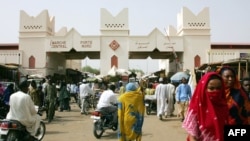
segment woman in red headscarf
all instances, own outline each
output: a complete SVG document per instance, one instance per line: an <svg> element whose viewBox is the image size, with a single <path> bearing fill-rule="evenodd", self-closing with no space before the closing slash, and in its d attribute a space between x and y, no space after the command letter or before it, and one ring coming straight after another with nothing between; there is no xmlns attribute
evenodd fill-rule
<svg viewBox="0 0 250 141"><path fill-rule="evenodd" d="M185 119L182 126L186 130L188 134L187 141L210 141L214 140L219 141L224 141L224 135L223 131L224 129L224 125L228 123L228 113L229 115L228 107L226 102L225 91L222 78L215 72L207 72L201 79L197 85L191 100L189 108Z"/></svg>

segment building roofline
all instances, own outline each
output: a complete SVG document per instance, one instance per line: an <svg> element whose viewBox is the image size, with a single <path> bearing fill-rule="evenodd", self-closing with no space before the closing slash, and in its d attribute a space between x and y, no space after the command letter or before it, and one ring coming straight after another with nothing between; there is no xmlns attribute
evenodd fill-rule
<svg viewBox="0 0 250 141"><path fill-rule="evenodd" d="M19 43L0 43L0 46L19 46Z"/></svg>
<svg viewBox="0 0 250 141"><path fill-rule="evenodd" d="M212 42L211 45L250 45L250 41L249 43L237 43L233 42L235 43L229 42Z"/></svg>

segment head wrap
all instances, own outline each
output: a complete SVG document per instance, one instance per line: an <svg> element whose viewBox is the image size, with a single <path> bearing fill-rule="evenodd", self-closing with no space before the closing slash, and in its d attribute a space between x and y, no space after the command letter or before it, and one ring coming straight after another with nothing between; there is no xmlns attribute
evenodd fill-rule
<svg viewBox="0 0 250 141"><path fill-rule="evenodd" d="M131 82L127 84L126 87L126 92L133 91L135 91L137 88L135 84L136 83L131 83Z"/></svg>
<svg viewBox="0 0 250 141"><path fill-rule="evenodd" d="M163 82L163 78L161 76L159 79L159 82Z"/></svg>
<svg viewBox="0 0 250 141"><path fill-rule="evenodd" d="M220 90L219 97L218 95L214 96L210 95L207 91L207 87L208 83L211 79L212 76L216 76L222 81L223 81L221 77L215 72L207 72L201 79L197 85L193 95L190 102L189 109L186 116L182 126L187 130L189 134L194 135L199 138L199 140L211 140L223 140L223 133L220 132L224 130L224 126L227 122L229 114L225 95L225 89L223 84L222 82L222 87ZM194 127L195 124L198 128L199 126L199 133ZM217 101L218 102L213 102L213 101ZM210 99L213 98L213 100Z"/></svg>
<svg viewBox="0 0 250 141"><path fill-rule="evenodd" d="M220 73L218 74L222 76L222 74L225 72L223 71L229 70L233 73L235 80L233 87L236 89L239 89L241 87L240 84L239 78L238 78L235 70L229 66L224 66L222 67L217 69L216 72ZM229 90L225 90L228 91L229 91L230 88L225 88Z"/></svg>

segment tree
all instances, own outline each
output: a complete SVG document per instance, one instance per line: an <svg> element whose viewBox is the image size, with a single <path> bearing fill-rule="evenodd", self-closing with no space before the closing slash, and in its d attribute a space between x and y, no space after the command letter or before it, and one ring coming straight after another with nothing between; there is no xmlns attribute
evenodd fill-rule
<svg viewBox="0 0 250 141"><path fill-rule="evenodd" d="M133 72L136 74L137 73L141 73L143 76L145 74L142 70L138 69L131 69L128 71Z"/></svg>
<svg viewBox="0 0 250 141"><path fill-rule="evenodd" d="M85 72L89 72L97 75L100 74L100 70L98 69L93 68L90 66L86 66L82 68L82 71Z"/></svg>

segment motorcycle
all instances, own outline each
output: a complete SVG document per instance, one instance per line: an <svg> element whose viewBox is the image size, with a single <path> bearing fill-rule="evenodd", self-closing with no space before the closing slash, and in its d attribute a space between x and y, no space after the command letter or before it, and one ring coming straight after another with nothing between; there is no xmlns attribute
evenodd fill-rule
<svg viewBox="0 0 250 141"><path fill-rule="evenodd" d="M90 107L91 108L95 109L98 101L97 99L100 99L95 95L97 94L93 95L89 95L85 97L83 108L83 112L86 116L89 112ZM81 102L80 97L78 103L79 108L81 108Z"/></svg>
<svg viewBox="0 0 250 141"><path fill-rule="evenodd" d="M86 96L84 101L83 108L83 112L86 116L89 112L89 110L92 106L92 96Z"/></svg>
<svg viewBox="0 0 250 141"><path fill-rule="evenodd" d="M106 130L110 129L114 131L116 131L118 127L118 122L114 123L113 120L113 115L112 113L108 113L103 110L99 109L97 109L92 113L91 117L94 121L93 120L94 125L93 132L94 136L98 139L101 138L102 135L105 131Z"/></svg>
<svg viewBox="0 0 250 141"><path fill-rule="evenodd" d="M101 92L98 91L97 90L93 96L92 101L93 99L93 109L96 109L97 105L101 95Z"/></svg>
<svg viewBox="0 0 250 141"><path fill-rule="evenodd" d="M146 114L149 115L150 115L152 111L156 111L155 112L157 111L157 107L156 100L147 99L145 100Z"/></svg>
<svg viewBox="0 0 250 141"><path fill-rule="evenodd" d="M9 119L5 119L0 121L0 141L30 141L31 139L34 141L40 141L42 140L44 136L46 131L46 127L44 122L42 121L40 121L40 124L36 134L35 135L35 139L33 136L32 138L30 134L26 129L26 127L19 122L20 121ZM43 110L42 109L38 109L38 113L41 117Z"/></svg>

